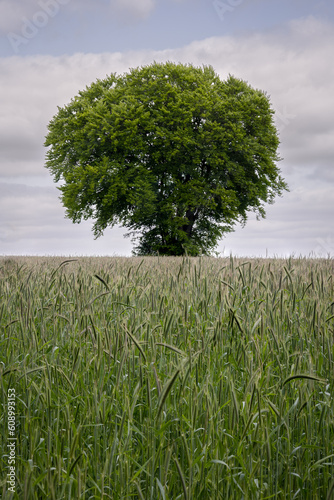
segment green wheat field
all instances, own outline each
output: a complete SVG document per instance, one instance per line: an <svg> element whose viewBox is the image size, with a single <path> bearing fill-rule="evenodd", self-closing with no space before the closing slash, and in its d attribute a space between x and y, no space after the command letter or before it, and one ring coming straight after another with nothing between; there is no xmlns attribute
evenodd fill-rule
<svg viewBox="0 0 334 500"><path fill-rule="evenodd" d="M93 258L27 257L0 258L0 327L1 435L0 498L7 499L219 500L234 499L334 499L334 259L239 259L231 258L149 257L97 257ZM9 490L7 480L9 453L8 397L10 390L15 391L15 493Z"/></svg>

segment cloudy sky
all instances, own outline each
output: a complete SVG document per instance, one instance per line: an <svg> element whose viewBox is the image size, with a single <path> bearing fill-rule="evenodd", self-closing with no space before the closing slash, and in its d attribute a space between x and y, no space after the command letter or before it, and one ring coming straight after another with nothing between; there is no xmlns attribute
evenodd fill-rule
<svg viewBox="0 0 334 500"><path fill-rule="evenodd" d="M166 60L197 65L212 65L223 80L230 73L267 92L276 111L276 123L280 133L280 169L291 190L267 208L267 218L258 222L251 213L246 228L236 227L235 232L222 239L217 249L223 255L253 256L334 255L334 164L334 2L330 0L0 0L0 255L131 255L132 241L123 237L125 231L121 228L108 229L100 239L94 240L90 222L75 224L65 218L58 191L48 171L44 167L45 149L43 145L48 123L59 107L65 105L86 85L113 72L122 73L133 67Z"/></svg>

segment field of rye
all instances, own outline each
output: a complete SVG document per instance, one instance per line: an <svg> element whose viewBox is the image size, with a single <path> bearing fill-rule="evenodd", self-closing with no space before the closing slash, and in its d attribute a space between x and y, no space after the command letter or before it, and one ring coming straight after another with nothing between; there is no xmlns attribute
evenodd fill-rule
<svg viewBox="0 0 334 500"><path fill-rule="evenodd" d="M0 497L4 499L91 499L178 500L275 499L328 500L334 498L334 259L269 259L140 257L78 258L2 257L0 261L0 340L1 460ZM8 465L8 393L15 389L16 400L15 425L16 440L15 493L9 491L6 477Z"/></svg>

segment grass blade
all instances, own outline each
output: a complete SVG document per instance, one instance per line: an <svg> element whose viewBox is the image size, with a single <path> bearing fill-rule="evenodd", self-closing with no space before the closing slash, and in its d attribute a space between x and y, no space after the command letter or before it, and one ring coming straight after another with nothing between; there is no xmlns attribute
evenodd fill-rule
<svg viewBox="0 0 334 500"><path fill-rule="evenodd" d="M283 382L282 386L295 379L307 379L316 381L320 383L324 383L327 384L328 382L328 381L312 375L306 374L298 374L290 376Z"/></svg>
<svg viewBox="0 0 334 500"><path fill-rule="evenodd" d="M158 419L162 410L164 404L170 391L171 391L173 385L181 369L177 369L173 375L165 385L162 390L159 400L157 414L156 419Z"/></svg>

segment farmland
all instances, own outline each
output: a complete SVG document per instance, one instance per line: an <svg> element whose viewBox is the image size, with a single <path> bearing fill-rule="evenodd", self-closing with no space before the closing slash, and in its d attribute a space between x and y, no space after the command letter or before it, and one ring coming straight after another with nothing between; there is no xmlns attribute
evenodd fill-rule
<svg viewBox="0 0 334 500"><path fill-rule="evenodd" d="M334 296L332 259L271 259L140 257L76 258L2 257L0 261L0 299L1 459L0 496L4 499L106 499L167 500L286 499L334 499ZM7 477L10 438L7 406L10 390L15 391L15 493L8 490Z"/></svg>

